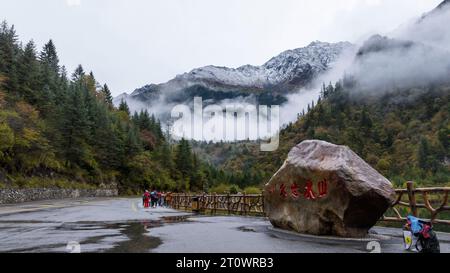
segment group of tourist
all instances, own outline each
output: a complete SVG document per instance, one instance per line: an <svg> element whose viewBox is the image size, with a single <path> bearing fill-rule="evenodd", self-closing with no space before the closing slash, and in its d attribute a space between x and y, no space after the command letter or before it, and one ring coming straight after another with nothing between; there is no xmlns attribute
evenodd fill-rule
<svg viewBox="0 0 450 273"><path fill-rule="evenodd" d="M143 204L144 208L149 208L166 207L168 204L167 200L168 201L170 201L171 193L167 193L155 190L150 191L146 190L143 196Z"/></svg>

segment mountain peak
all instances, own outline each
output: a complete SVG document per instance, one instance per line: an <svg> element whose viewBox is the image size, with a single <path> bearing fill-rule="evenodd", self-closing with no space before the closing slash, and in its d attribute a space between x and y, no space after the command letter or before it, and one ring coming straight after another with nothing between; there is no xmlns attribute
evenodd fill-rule
<svg viewBox="0 0 450 273"><path fill-rule="evenodd" d="M445 0L440 4L438 5L436 9L441 9L445 8L450 7L450 0Z"/></svg>
<svg viewBox="0 0 450 273"><path fill-rule="evenodd" d="M421 20L425 19L433 15L438 14L443 12L448 11L450 10L450 0L446 0L442 2L438 5L438 6L429 12L422 16Z"/></svg>
<svg viewBox="0 0 450 273"><path fill-rule="evenodd" d="M357 56L360 57L367 54L389 50L400 49L404 49L412 47L414 44L414 42L395 39L390 38L376 34L372 36L362 45L358 51Z"/></svg>
<svg viewBox="0 0 450 273"><path fill-rule="evenodd" d="M330 44L326 42L322 42L318 40L312 42L306 47L321 46L328 45Z"/></svg>
<svg viewBox="0 0 450 273"><path fill-rule="evenodd" d="M335 62L342 51L352 46L352 44L348 42L331 43L315 41L304 47L285 51L270 60L261 66L246 65L236 68L231 68L212 65L194 69L188 73L177 76L178 82L187 82L193 84L198 84L198 83L217 86L250 88L263 89L268 86L276 86L288 83L296 86L306 84L313 76L325 71Z"/></svg>
<svg viewBox="0 0 450 273"><path fill-rule="evenodd" d="M148 85L135 90L128 97L120 96L114 101L119 103L122 98L136 101L147 106L162 100L166 103L175 103L186 102L194 95L200 94L205 100L216 101L223 99L230 99L241 98L256 99L267 104L280 104L286 101L286 95L302 87L308 86L314 78L330 69L337 61L339 57L344 51L351 49L355 46L348 42L331 43L318 41L314 41L307 46L285 51L274 57L261 66L245 65L235 68L210 65L194 69L189 72L178 75L173 79L160 85Z"/></svg>

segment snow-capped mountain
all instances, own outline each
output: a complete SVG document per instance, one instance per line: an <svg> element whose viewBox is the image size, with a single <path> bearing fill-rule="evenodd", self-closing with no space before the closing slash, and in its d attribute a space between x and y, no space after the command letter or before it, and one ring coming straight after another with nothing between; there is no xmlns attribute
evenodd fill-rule
<svg viewBox="0 0 450 273"><path fill-rule="evenodd" d="M428 15L433 14L437 12L439 12L446 9L450 8L450 0L444 0L443 2L439 4L436 8L426 15Z"/></svg>
<svg viewBox="0 0 450 273"><path fill-rule="evenodd" d="M187 81L193 83L210 83L227 86L248 87L262 89L277 86L281 84L286 85L298 86L300 84L306 84L316 75L330 68L344 50L353 46L350 43L344 42L334 44L322 42L314 42L306 47L286 51L268 61L268 62L261 66L246 65L235 69L225 67L209 66L196 69L175 78L180 81Z"/></svg>
<svg viewBox="0 0 450 273"><path fill-rule="evenodd" d="M137 89L129 95L123 94L115 99L116 105L123 99L136 101L140 103L149 104L163 96L165 103L181 102L193 95L200 95L209 100L229 99L254 95L266 97L271 101L271 96L283 96L302 87L307 86L314 78L330 69L344 51L353 49L353 45L347 42L329 43L316 41L305 47L286 51L271 59L261 66L246 65L238 68L231 68L215 66L208 66L196 69L178 76L166 83L157 85L153 84ZM281 98L273 98L282 103Z"/></svg>

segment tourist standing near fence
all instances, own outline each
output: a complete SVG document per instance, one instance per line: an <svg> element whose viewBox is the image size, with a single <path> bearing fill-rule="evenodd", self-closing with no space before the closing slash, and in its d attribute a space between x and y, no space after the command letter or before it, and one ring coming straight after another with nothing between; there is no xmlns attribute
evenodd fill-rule
<svg viewBox="0 0 450 273"><path fill-rule="evenodd" d="M165 198L166 207L167 206L172 206L172 203L171 205L173 198L172 194L173 193L170 192L166 193Z"/></svg>

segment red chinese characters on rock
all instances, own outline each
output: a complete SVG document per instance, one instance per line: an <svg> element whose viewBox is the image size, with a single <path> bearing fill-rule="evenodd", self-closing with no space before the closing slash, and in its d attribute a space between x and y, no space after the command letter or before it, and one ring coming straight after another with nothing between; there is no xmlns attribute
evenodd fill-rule
<svg viewBox="0 0 450 273"><path fill-rule="evenodd" d="M270 186L269 190L268 190L270 194L273 194L275 191L275 186L273 185L271 186Z"/></svg>
<svg viewBox="0 0 450 273"><path fill-rule="evenodd" d="M291 194L294 199L296 199L300 197L300 193L298 191L299 186L295 183L294 182L291 186Z"/></svg>
<svg viewBox="0 0 450 273"><path fill-rule="evenodd" d="M288 195L286 190L286 186L285 184L281 184L280 187L280 195L282 198L286 198Z"/></svg>
<svg viewBox="0 0 450 273"><path fill-rule="evenodd" d="M312 188L313 188L313 182L311 180L307 180L305 188L304 197L308 200L313 200L315 199L315 195Z"/></svg>
<svg viewBox="0 0 450 273"><path fill-rule="evenodd" d="M325 197L327 195L328 191L328 183L326 179L323 180L318 183L319 197L320 198Z"/></svg>
<svg viewBox="0 0 450 273"><path fill-rule="evenodd" d="M328 183L327 179L322 180L318 182L317 186L318 194L314 191L314 184L312 180L308 179L305 186L304 190L303 195L307 200L314 200L326 197L328 193ZM299 191L299 185L296 183L292 183L290 186L291 197L294 199L298 199L301 195ZM279 188L279 193L281 198L288 198L287 188L286 184L281 184ZM276 188L272 185L269 189L269 193L274 193Z"/></svg>

